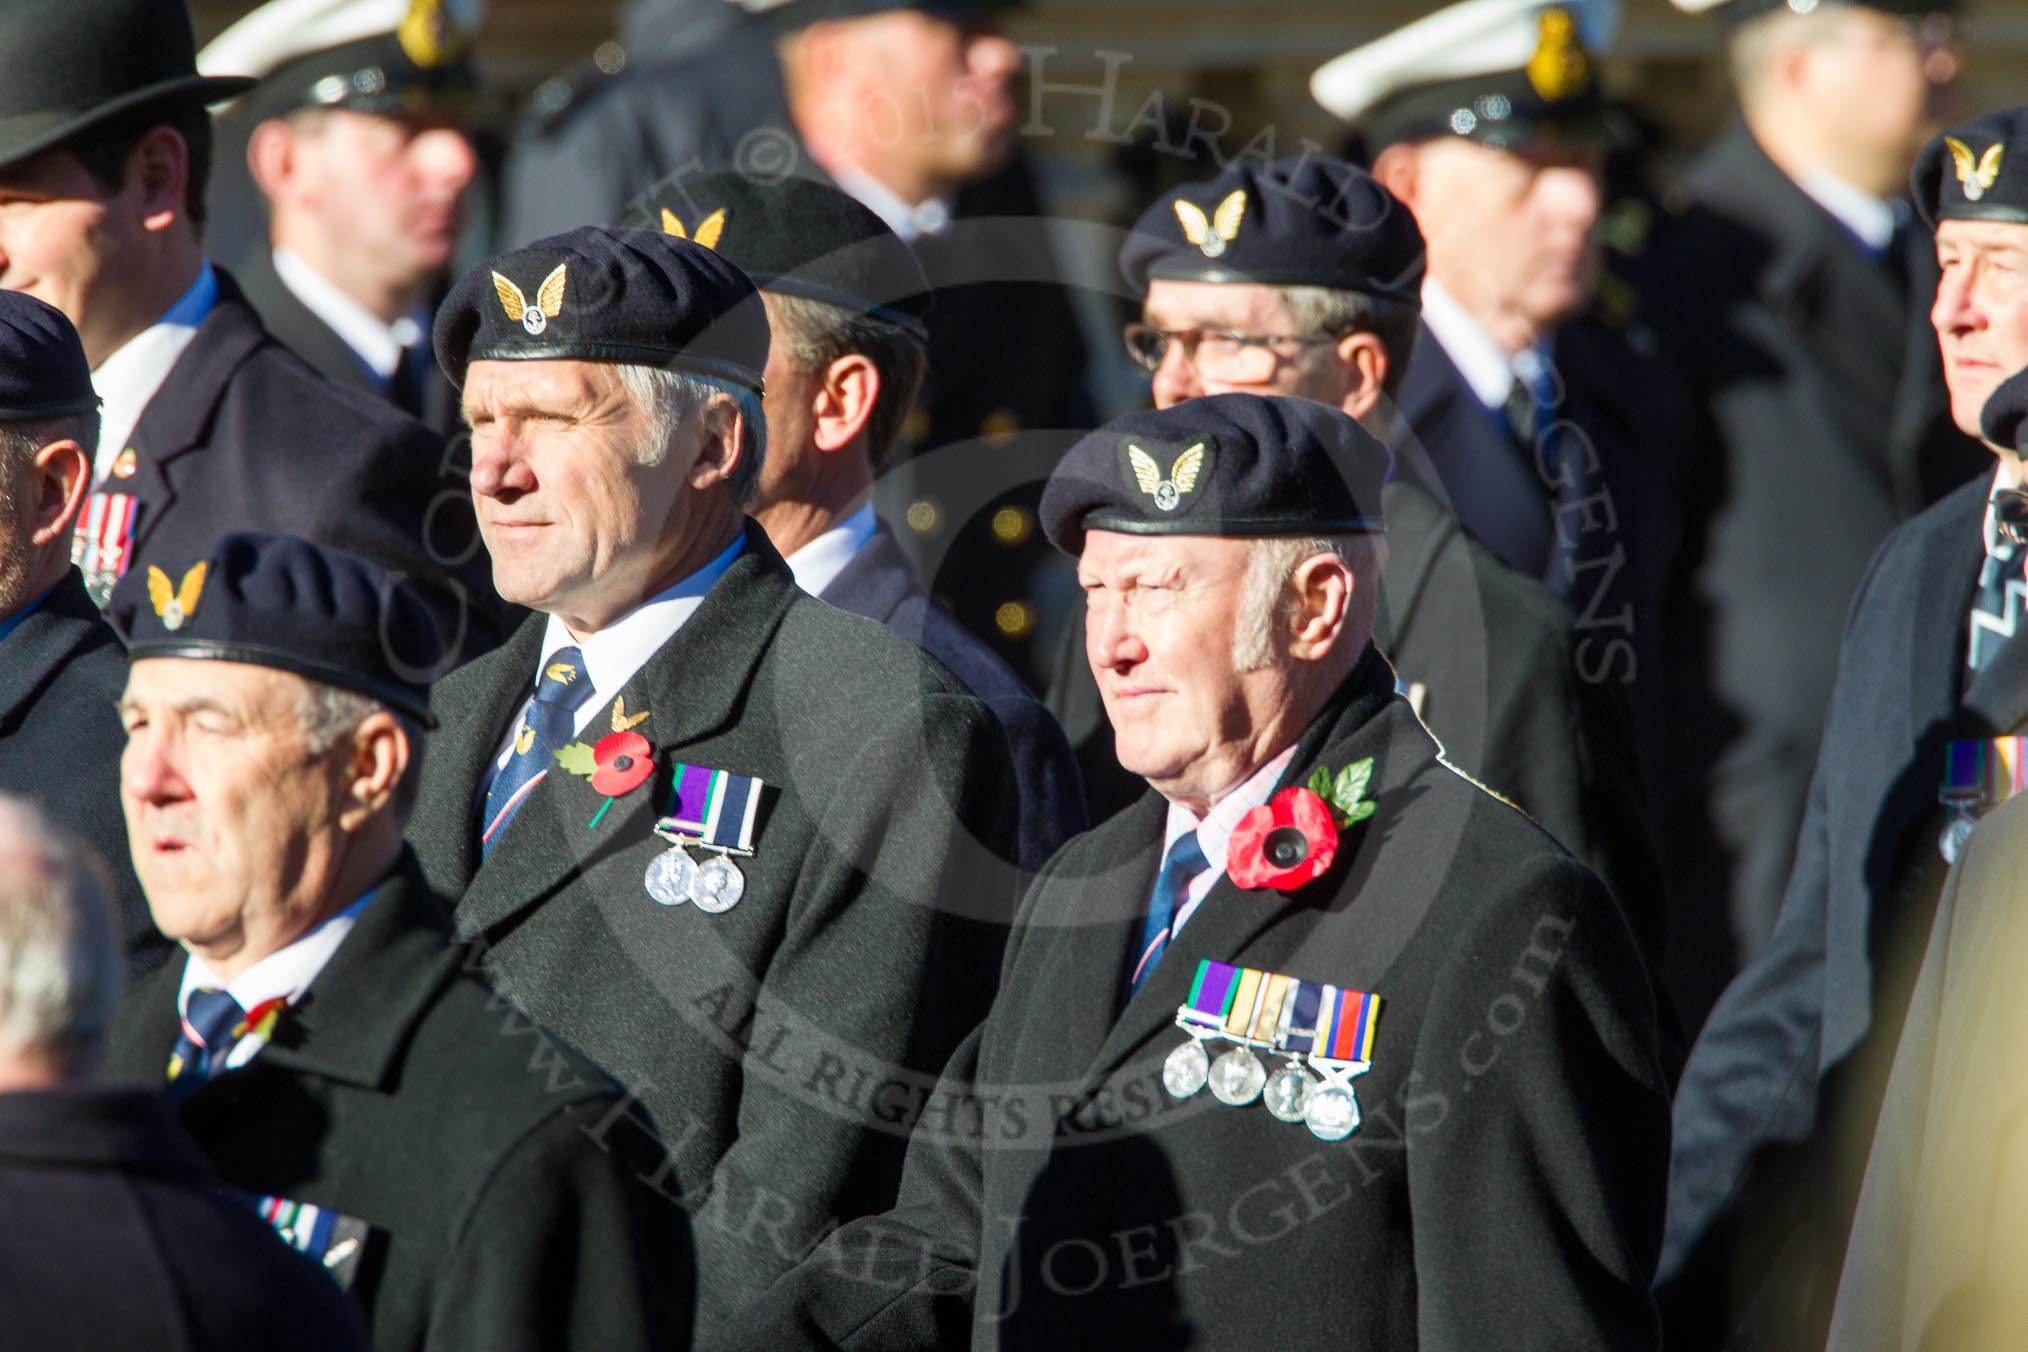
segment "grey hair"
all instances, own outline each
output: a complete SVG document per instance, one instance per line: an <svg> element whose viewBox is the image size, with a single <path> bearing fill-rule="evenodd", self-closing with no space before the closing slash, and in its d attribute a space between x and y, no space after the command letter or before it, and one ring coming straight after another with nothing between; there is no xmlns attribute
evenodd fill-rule
<svg viewBox="0 0 2028 1352"><path fill-rule="evenodd" d="M60 440L74 440L79 444L88 463L95 457L100 435L100 419L95 411L42 420L0 422L0 511L11 515L16 507L15 495L20 478L34 457L43 447Z"/></svg>
<svg viewBox="0 0 2028 1352"><path fill-rule="evenodd" d="M640 462L651 467L662 463L679 427L711 398L722 396L733 398L742 417L743 431L738 464L728 481L739 506L748 505L757 487L766 448L766 427L761 395L743 385L709 376L642 365L622 364L614 368L630 399L649 414L649 431Z"/></svg>
<svg viewBox="0 0 2028 1352"><path fill-rule="evenodd" d="M0 796L0 1052L44 1058L61 1074L81 1073L96 1057L125 983L110 879L104 864L84 843L24 800Z"/></svg>
<svg viewBox="0 0 2028 1352"><path fill-rule="evenodd" d="M405 820L419 792L421 763L424 744L423 731L413 718L363 693L304 678L300 697L299 720L308 753L313 757L322 757L371 715L384 712L393 717L409 741L409 763L393 797L392 807Z"/></svg>
<svg viewBox="0 0 2028 1352"><path fill-rule="evenodd" d="M1382 390L1391 398L1397 395L1419 332L1420 304L1343 289L1306 285L1278 287L1296 335L1320 334L1335 338L1355 333L1369 333L1378 338L1389 362Z"/></svg>
<svg viewBox="0 0 2028 1352"><path fill-rule="evenodd" d="M1266 537L1254 541L1243 573L1234 656L1240 671L1257 670L1274 662L1277 635L1293 618L1300 596L1291 584L1296 567L1320 553L1337 558L1353 573L1356 584L1347 619L1347 629L1362 643L1372 630L1377 602L1377 584L1385 556L1385 538L1376 534L1339 537Z"/></svg>

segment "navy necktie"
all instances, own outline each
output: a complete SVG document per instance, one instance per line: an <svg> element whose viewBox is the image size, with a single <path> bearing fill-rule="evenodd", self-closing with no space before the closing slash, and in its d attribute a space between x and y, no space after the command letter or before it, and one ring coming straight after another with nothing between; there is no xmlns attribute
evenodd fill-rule
<svg viewBox="0 0 2028 1352"><path fill-rule="evenodd" d="M505 829L545 773L554 765L553 754L574 737L576 714L595 694L578 647L566 647L555 652L539 674L535 692L516 731L514 747L505 766L497 772L487 794L481 831L482 858L491 853Z"/></svg>
<svg viewBox="0 0 2028 1352"><path fill-rule="evenodd" d="M1172 936L1175 915L1190 883L1210 867L1194 830L1177 839L1169 848L1156 880L1142 929L1141 940L1135 954L1136 962L1129 978L1128 999L1140 989L1159 961Z"/></svg>
<svg viewBox="0 0 2028 1352"><path fill-rule="evenodd" d="M206 987L191 991L181 1021L181 1031L168 1067L171 1097L179 1100L222 1068L236 1039L235 1030L245 1023L245 1012L232 995L221 989Z"/></svg>

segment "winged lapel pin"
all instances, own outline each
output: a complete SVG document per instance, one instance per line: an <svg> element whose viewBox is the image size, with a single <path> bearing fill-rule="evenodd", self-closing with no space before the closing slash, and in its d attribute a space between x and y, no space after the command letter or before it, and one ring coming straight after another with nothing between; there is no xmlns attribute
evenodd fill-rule
<svg viewBox="0 0 2028 1352"><path fill-rule="evenodd" d="M1242 189L1231 193L1216 207L1209 218L1202 208L1179 198L1173 206L1187 241L1197 246L1207 259L1220 258L1236 238L1247 204L1247 193Z"/></svg>
<svg viewBox="0 0 2028 1352"><path fill-rule="evenodd" d="M1978 202L1997 180L2005 143L1995 143L1980 157L1976 157L1965 143L1947 136L1945 142L1954 162L1955 176L1962 186L1967 201Z"/></svg>
<svg viewBox="0 0 2028 1352"><path fill-rule="evenodd" d="M509 321L519 321L530 336L538 336L546 329L548 320L561 314L566 286L566 264L560 262L539 286L535 302L530 304L517 284L496 271L491 274L504 311Z"/></svg>
<svg viewBox="0 0 2028 1352"><path fill-rule="evenodd" d="M1174 512L1184 496L1195 488L1203 465L1206 447L1200 442L1183 451L1172 464L1167 479L1163 476L1158 463L1150 453L1131 443L1127 447L1130 465L1139 489L1153 498L1158 509L1164 512Z"/></svg>

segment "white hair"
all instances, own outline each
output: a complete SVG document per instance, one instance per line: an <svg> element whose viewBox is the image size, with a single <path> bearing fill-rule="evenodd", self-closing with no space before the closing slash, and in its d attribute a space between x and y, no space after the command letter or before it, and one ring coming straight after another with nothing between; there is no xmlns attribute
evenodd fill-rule
<svg viewBox="0 0 2028 1352"><path fill-rule="evenodd" d="M1347 630L1361 642L1371 633L1377 601L1377 585L1385 553L1384 539L1376 534L1340 537L1267 537L1254 540L1243 575L1234 657L1241 671L1259 670L1275 660L1277 638L1292 618L1301 597L1292 583L1294 572L1304 561L1321 554L1338 558L1353 573L1356 583L1347 618Z"/></svg>
<svg viewBox="0 0 2028 1352"><path fill-rule="evenodd" d="M0 1054L37 1057L65 1074L82 1069L95 1058L121 993L124 979L109 877L103 864L85 844L29 803L0 795Z"/></svg>
<svg viewBox="0 0 2028 1352"><path fill-rule="evenodd" d="M733 399L742 415L743 431L739 463L728 480L738 504L745 507L757 487L766 447L766 428L761 396L743 385L709 376L642 365L620 364L614 368L631 401L648 413L650 430L640 456L641 463L651 467L662 463L678 428L710 399L723 396Z"/></svg>

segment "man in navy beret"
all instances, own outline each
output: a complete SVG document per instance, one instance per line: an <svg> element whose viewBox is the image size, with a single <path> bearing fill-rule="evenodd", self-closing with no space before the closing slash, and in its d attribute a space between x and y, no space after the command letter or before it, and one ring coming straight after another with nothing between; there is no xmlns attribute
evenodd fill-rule
<svg viewBox="0 0 2028 1352"><path fill-rule="evenodd" d="M169 946L155 930L127 856L125 829L118 807L118 721L111 711L125 678L124 654L71 562L72 529L87 493L91 462L99 433L98 402L78 334L59 310L26 294L0 291L0 790L28 798L58 817L100 852L112 868L122 915L122 941L134 976L167 957Z"/></svg>
<svg viewBox="0 0 2028 1352"><path fill-rule="evenodd" d="M1341 161L1309 158L1265 164L1243 161L1211 181L1178 187L1145 210L1120 255L1128 287L1145 296L1141 321L1127 329L1128 349L1151 378L1157 407L1222 392L1287 393L1341 408L1379 436L1390 435L1396 396L1416 342L1425 246L1414 220L1400 202L1361 171ZM1665 922L1625 718L1602 679L1615 666L1614 640L1577 636L1569 611L1540 583L1506 566L1450 517L1421 444L1409 437L1385 491L1390 545L1375 638L1417 711L1445 745L1448 761L1521 806L1605 879L1633 917L1651 961L1659 969ZM1051 699L1076 734L1101 819L1140 794L1142 782L1119 768L1080 633L1073 627L1061 645Z"/></svg>
<svg viewBox="0 0 2028 1352"><path fill-rule="evenodd" d="M1750 1314L1774 1346L1821 1342L1863 1163L1919 954L1950 863L1971 823L2012 792L2019 737L2028 727L2028 644L2018 634L2027 591L2018 382L2001 400L2002 381L2028 367L2028 295L2018 283L2028 250L2028 106L1972 117L1933 139L1918 156L1911 183L1916 213L1933 234L1942 277L1931 309L1956 426L1986 443L1993 465L1890 534L1873 557L1846 616L1837 674L1795 862L1769 948L1740 974L1714 1008L1685 1068L1676 1105L1665 1279L1669 1300L1714 1341Z"/></svg>
<svg viewBox="0 0 2028 1352"><path fill-rule="evenodd" d="M1242 1346L1270 1328L1278 1345L1301 1346L1641 1348L1659 1345L1649 1283L1658 1239L1667 1106L1650 995L1633 935L1603 885L1526 817L1447 766L1372 644L1388 451L1342 411L1300 398L1223 394L1117 420L1077 443L1047 485L1041 515L1053 543L1079 557L1088 650L1125 764L1151 786L1137 804L1060 851L1027 897L994 1009L949 1065L936 1093L953 1106L917 1130L896 1209L847 1226L712 1346L734 1347Z"/></svg>
<svg viewBox="0 0 2028 1352"><path fill-rule="evenodd" d="M763 529L742 514L766 470L762 390L770 331L754 282L713 250L665 232L584 227L487 261L458 282L437 319L436 347L474 433L472 491L499 592L538 612L499 650L444 679L411 840L501 989L624 1081L669 1146L655 1184L698 1212L701 1318L710 1323L745 1305L838 1221L891 1204L905 1140L936 1070L986 1008L1018 883L1019 798L1001 723L945 668L903 637L805 595Z"/></svg>
<svg viewBox="0 0 2028 1352"><path fill-rule="evenodd" d="M133 856L158 926L188 952L133 988L114 1022L107 1063L109 1077L166 1089L218 1175L358 1299L377 1349L652 1347L683 1338L690 1324L687 1227L677 1209L632 1175L653 1165L646 1135L607 1130L626 1102L612 1079L495 998L449 939L446 908L401 842L418 783L428 688L406 644L428 651L430 618L407 589L369 563L292 537L229 535L207 556L144 567L117 587L108 612L132 658L119 709L128 739L118 764Z"/></svg>
<svg viewBox="0 0 2028 1352"><path fill-rule="evenodd" d="M880 621L928 650L992 708L1006 730L1021 789L1019 862L1034 870L1085 823L1084 795L1069 746L1055 720L1007 663L930 597L890 523L875 515L874 477L888 463L927 370L925 317L931 309L930 285L914 255L877 215L834 187L795 177L771 183L735 173L670 176L630 205L625 223L692 239L715 250L751 275L760 287L772 334L766 376L767 453L748 513L762 526L804 590L842 609Z"/></svg>

